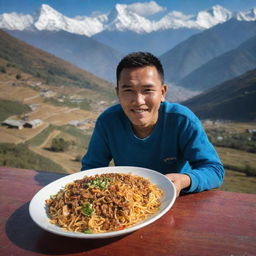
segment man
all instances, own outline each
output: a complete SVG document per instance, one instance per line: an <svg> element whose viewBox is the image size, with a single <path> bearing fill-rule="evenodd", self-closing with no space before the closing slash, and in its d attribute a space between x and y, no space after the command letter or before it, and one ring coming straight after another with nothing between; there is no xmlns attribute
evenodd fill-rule
<svg viewBox="0 0 256 256"><path fill-rule="evenodd" d="M128 55L121 60L116 71L117 84L116 91L120 104L111 107L103 112L97 120L87 153L82 160L82 170L107 166L112 159L117 166L136 166L153 169L167 175L167 176L174 184L176 188L178 197L181 191L186 192L197 192L218 187L223 183L224 170L217 154L212 145L208 140L199 120L190 110L183 106L165 101L165 96L167 91L167 87L164 83L164 74L162 66L160 62L156 57L149 53L137 52Z"/></svg>

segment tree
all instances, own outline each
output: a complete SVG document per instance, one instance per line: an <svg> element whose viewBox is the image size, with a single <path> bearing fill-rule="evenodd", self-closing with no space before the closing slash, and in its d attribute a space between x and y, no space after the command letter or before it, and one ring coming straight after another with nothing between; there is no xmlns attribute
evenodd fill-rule
<svg viewBox="0 0 256 256"><path fill-rule="evenodd" d="M18 80L21 79L21 74L19 72L16 76L17 81Z"/></svg>
<svg viewBox="0 0 256 256"><path fill-rule="evenodd" d="M66 142L63 138L54 138L52 141L51 147L50 149L55 152L63 152L67 150L70 144L67 140Z"/></svg>

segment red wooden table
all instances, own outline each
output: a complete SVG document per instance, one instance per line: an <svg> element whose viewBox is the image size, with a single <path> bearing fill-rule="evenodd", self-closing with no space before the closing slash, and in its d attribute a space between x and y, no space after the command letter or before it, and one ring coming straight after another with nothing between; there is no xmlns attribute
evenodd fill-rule
<svg viewBox="0 0 256 256"><path fill-rule="evenodd" d="M256 195L226 192L215 190L182 196L178 198L170 211L161 218L150 225L125 236L107 239L86 240L63 237L46 232L36 225L30 218L28 210L29 202L38 190L52 181L64 176L60 174L29 170L0 167L0 255L7 256L12 255L16 256L21 255L27 256L32 255L86 255L103 256L120 255L159 256L163 255L206 256L210 255L243 256L256 255Z"/></svg>

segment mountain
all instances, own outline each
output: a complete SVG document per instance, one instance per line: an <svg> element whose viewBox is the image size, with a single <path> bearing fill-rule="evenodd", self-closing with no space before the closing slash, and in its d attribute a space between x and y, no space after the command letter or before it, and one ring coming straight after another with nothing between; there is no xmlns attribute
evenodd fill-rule
<svg viewBox="0 0 256 256"><path fill-rule="evenodd" d="M195 33L200 32L211 27L229 20L234 14L223 7L218 5L191 15L184 14L178 11L174 11L167 13L162 10L162 16L156 20L153 19L151 14L147 8L154 8L159 11L164 8L159 6L153 1L146 3L139 3L142 5L139 12L138 8L134 8L135 3L130 5L120 4L116 4L112 10L108 13L89 16L82 16L70 18L53 9L49 5L43 4L39 10L33 14L28 14L6 13L0 15L0 28L8 30L51 31L65 31L73 34L82 35L89 37L93 37L103 43L115 48L120 51L125 53L139 49L144 49L158 55L162 54L190 36ZM238 13L236 17L241 20L252 19L256 19L249 13Z"/></svg>
<svg viewBox="0 0 256 256"><path fill-rule="evenodd" d="M227 80L231 79L240 75L252 69L256 68L256 35L242 44L237 48L211 60L199 68L192 72L186 77L179 81L179 85L189 89L196 90L204 90L215 86Z"/></svg>
<svg viewBox="0 0 256 256"><path fill-rule="evenodd" d="M201 11L194 15L186 15L180 12L173 11L165 15L158 20L151 20L140 14L129 5L121 4L116 4L110 13L95 15L90 17L82 16L71 18L67 17L46 4L42 4L41 8L35 13L31 15L29 14L5 13L0 16L0 27L9 30L31 29L55 31L63 30L68 32L82 35L91 36L103 31L132 31L141 34L160 30L186 28L207 29L219 23L224 22L232 17L232 13L228 10L221 6L217 5L207 10ZM247 13L239 16L241 19L247 17Z"/></svg>
<svg viewBox="0 0 256 256"><path fill-rule="evenodd" d="M9 29L8 33L13 36L27 43L50 53L69 62L102 78L111 82L115 82L115 70L116 66L120 60L123 55L119 52L110 47L100 43L93 39L86 36L78 35L74 34L64 31L31 31L27 30L23 31L14 30L10 31Z"/></svg>
<svg viewBox="0 0 256 256"><path fill-rule="evenodd" d="M107 45L111 45L115 49L125 54L132 52L139 51L147 51L152 53L157 56L167 51L179 43L193 35L193 34L198 33L198 29L179 28L181 29L175 29L161 30L154 32L139 34L135 32L131 31L104 31L91 37L98 41Z"/></svg>
<svg viewBox="0 0 256 256"><path fill-rule="evenodd" d="M200 119L210 119L214 120L218 119L222 120L245 121L256 121L256 79L255 81L256 73L256 68L242 75L231 80L225 82L209 90L182 103L194 111L198 115Z"/></svg>
<svg viewBox="0 0 256 256"><path fill-rule="evenodd" d="M256 17L254 8L249 12L240 12L235 14L219 5L190 15L175 11L167 13L156 2L152 1L147 3L137 3L128 5L122 4L116 4L110 12L105 14L99 14L86 17L82 16L70 18L53 9L50 5L43 4L39 10L33 14L4 13L0 15L0 26L14 36L34 46L42 49L95 74L111 82L115 81L115 67L123 55L132 51L149 51L156 55L160 55L174 47L172 51L161 56L166 72L167 82L178 81L211 59L238 46L243 41L254 35L255 29L251 23L255 23ZM155 20L151 14L157 11L161 11L162 16ZM180 45L175 46L188 38L188 40ZM229 20L231 25L225 25ZM207 32L213 29L213 34ZM242 27L242 23L249 23Z"/></svg>
<svg viewBox="0 0 256 256"><path fill-rule="evenodd" d="M75 66L52 55L29 45L19 40L0 30L0 58L1 62L6 63L10 66L12 66L21 71L30 74L38 79L43 80L46 84L62 86L74 86L88 89L88 94L93 95L98 99L103 97L107 98L111 97L113 85L104 80L101 79L90 73L78 68Z"/></svg>
<svg viewBox="0 0 256 256"><path fill-rule="evenodd" d="M51 31L58 31L63 30L72 33L82 35L90 36L102 30L102 25L100 17L94 18L74 19L67 17L63 15L46 4L42 4L41 8L33 14L27 14L7 13L0 15L0 28L4 29L13 30L36 30L40 31L44 30Z"/></svg>
<svg viewBox="0 0 256 256"><path fill-rule="evenodd" d="M255 21L256 13L256 8L252 8L251 10L247 11L242 11L234 14L234 18L240 21L242 20L247 21Z"/></svg>
<svg viewBox="0 0 256 256"><path fill-rule="evenodd" d="M185 15L180 12L174 11L169 13L157 21L151 21L132 12L124 5L117 4L108 17L108 24L105 30L94 35L92 37L101 42L112 46L122 52L126 53L134 51L140 51L140 50L152 52L156 55L160 55L192 35L217 24L226 21L231 17L231 13L227 10L220 6L215 6L208 10L199 12L197 15Z"/></svg>
<svg viewBox="0 0 256 256"><path fill-rule="evenodd" d="M165 69L166 75L166 79L169 81L173 81L177 82L212 59L226 52L236 48L243 42L256 34L256 21L250 21L239 20L232 18L226 22L215 26L198 34L192 36L169 51L159 57Z"/></svg>

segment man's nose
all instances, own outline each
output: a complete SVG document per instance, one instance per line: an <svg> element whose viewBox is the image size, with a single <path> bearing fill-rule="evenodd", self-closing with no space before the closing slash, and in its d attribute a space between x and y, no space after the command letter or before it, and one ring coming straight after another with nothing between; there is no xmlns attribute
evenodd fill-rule
<svg viewBox="0 0 256 256"><path fill-rule="evenodd" d="M140 93L136 93L133 98L133 100L136 104L140 105L145 103L145 96L144 95Z"/></svg>

